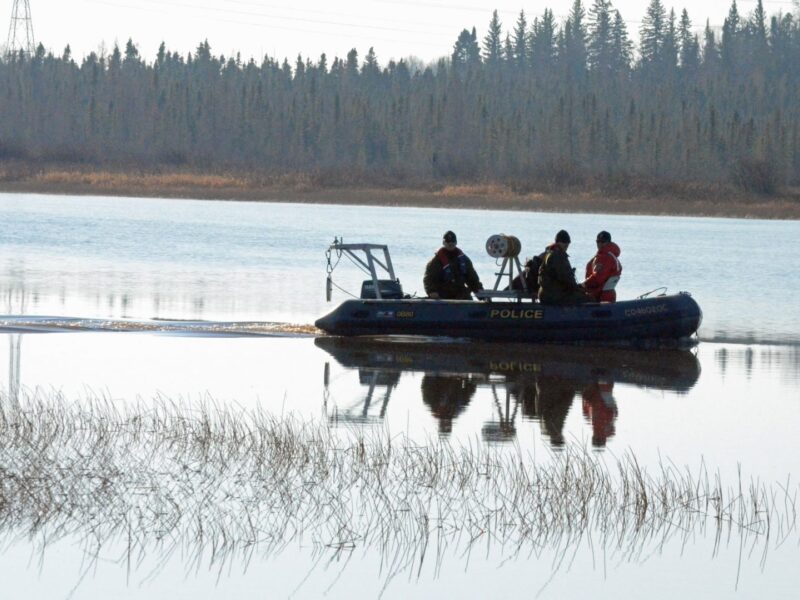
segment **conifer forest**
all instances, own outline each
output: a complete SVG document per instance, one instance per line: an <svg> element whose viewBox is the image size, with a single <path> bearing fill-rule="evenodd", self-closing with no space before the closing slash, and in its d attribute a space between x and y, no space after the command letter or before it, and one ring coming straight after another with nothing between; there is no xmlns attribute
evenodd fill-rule
<svg viewBox="0 0 800 600"><path fill-rule="evenodd" d="M672 11L659 0L651 0L638 31L631 31L609 0L574 1L568 18L558 23L551 9L535 16L521 11L514 23L502 23L494 11L484 36L469 27L456 36L451 55L427 65L412 58L383 64L373 48L361 56L355 48L344 57L248 60L215 55L207 41L187 56L169 51L165 43L153 59L142 58L134 42L76 60L68 46L59 57L39 46L34 55L14 54L0 61L0 160L67 163L149 169L163 166L268 173L309 173L330 185L364 182L421 186L436 181L499 182L529 190L540 186L665 184L685 186L726 184L766 195L786 186L800 186L800 17L788 13L766 14L762 2L748 15L731 5L721 30L693 22L687 10Z"/></svg>

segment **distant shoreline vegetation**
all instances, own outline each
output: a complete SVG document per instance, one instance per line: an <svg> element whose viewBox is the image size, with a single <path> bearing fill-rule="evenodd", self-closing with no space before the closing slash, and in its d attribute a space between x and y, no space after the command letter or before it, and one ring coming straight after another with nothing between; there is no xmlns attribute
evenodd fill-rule
<svg viewBox="0 0 800 600"><path fill-rule="evenodd" d="M77 196L83 195L281 202L324 204L451 208L609 214L669 215L800 220L800 188L789 189L770 195L742 191L730 185L676 184L661 184L638 181L623 188L607 185L592 189L590 185L561 187L546 185L540 191L519 189L507 184L484 182L440 182L416 185L368 179L344 185L340 180L332 181L317 173L264 173L257 170L236 170L212 168L144 167L105 168L86 165L39 163L10 161L0 164L0 193L37 193Z"/></svg>
<svg viewBox="0 0 800 600"><path fill-rule="evenodd" d="M800 21L788 13L767 16L760 0L753 13L741 16L734 1L719 36L707 25L703 36L696 36L688 13L668 11L660 0L651 0L641 26L636 55L622 15L606 0L587 6L576 0L565 22L557 23L551 9L530 20L524 12L505 30L495 11L482 41L474 28L458 34L451 56L425 68L401 60L382 67L372 47L362 61L354 48L344 59L322 56L316 61L298 56L294 64L267 57L260 63L213 55L207 41L186 57L167 51L163 43L153 62L143 61L133 40L104 57L93 53L76 63L68 46L59 58L40 46L34 55L12 54L0 61L0 187L13 190L16 181L47 189L47 173L70 171L76 173L138 173L249 174L249 178L309 180L315 189L382 187L418 190L495 186L521 196L581 190L597 195L610 190L622 197L664 189L699 198L716 189L718 195L776 196L796 205L800 181Z"/></svg>

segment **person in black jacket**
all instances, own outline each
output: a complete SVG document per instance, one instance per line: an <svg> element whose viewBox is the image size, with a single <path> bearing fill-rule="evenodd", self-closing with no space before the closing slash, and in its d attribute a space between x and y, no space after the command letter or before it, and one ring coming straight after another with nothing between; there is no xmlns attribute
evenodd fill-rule
<svg viewBox="0 0 800 600"><path fill-rule="evenodd" d="M429 298L440 299L471 299L471 294L483 289L480 279L472 264L471 260L458 248L456 234L448 230L443 237L443 244L426 266L423 282L425 291Z"/></svg>
<svg viewBox="0 0 800 600"><path fill-rule="evenodd" d="M571 266L567 250L571 242L568 232L562 230L557 233L554 243L547 247L539 272L539 291L538 296L541 303L551 305L573 305L591 302L592 298L586 294L585 290L579 286L575 278L574 270Z"/></svg>

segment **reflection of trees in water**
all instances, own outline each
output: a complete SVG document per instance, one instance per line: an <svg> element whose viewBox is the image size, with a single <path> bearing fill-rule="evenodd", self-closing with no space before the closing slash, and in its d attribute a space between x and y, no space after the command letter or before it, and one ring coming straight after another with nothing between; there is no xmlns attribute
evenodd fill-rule
<svg viewBox="0 0 800 600"><path fill-rule="evenodd" d="M12 333L8 335L9 343L8 391L8 396L10 400L16 403L18 400L21 384L20 377L21 345L22 337L20 333ZM26 313L30 297L24 288L13 287L4 290L3 295L5 302L6 315L21 315Z"/></svg>
<svg viewBox="0 0 800 600"><path fill-rule="evenodd" d="M170 274L108 269L80 272L49 272L47 280L40 280L29 267L3 270L0 264L0 297L23 291L30 302L32 310L48 310L58 304L60 313L68 305L91 304L98 316L155 318L183 316L199 319L211 312L230 314L257 312L263 300L256 295L250 296L229 293L231 289L247 289L247 283L237 280L245 275L231 274L233 280L223 285L211 278L207 280L202 272L190 278L184 273ZM16 310L6 313L17 315L26 313Z"/></svg>
<svg viewBox="0 0 800 600"><path fill-rule="evenodd" d="M468 376L458 375L442 375L427 373L423 376L421 387L422 400L429 408L432 414L437 419L440 434L446 435L452 432L453 421L468 406L478 387L477 382Z"/></svg>
<svg viewBox="0 0 800 600"><path fill-rule="evenodd" d="M378 554L389 579L400 572L419 573L426 559L437 561L446 551L464 557L475 543L505 557L549 550L569 556L586 543L605 556L638 561L674 541L679 546L707 538L716 546L726 543L749 548L742 560L765 560L768 545L797 544L796 509L798 485L771 486L743 477L726 485L704 465L696 472L667 463L654 465L651 473L632 456L598 458L587 449L568 444L547 459L530 460L496 446L452 446L443 439L425 446L377 428L370 438L355 430L340 431L263 412L212 405L186 407L165 399L137 406L122 406L102 400L71 403L57 396L24 398L20 408L0 397L1 535L12 541L33 540L44 549L60 540L81 540L89 557L124 546L119 561L135 568L147 556L184 562L189 569L206 564L222 573L224 568L248 564L252 558L278 554L289 544L310 540L316 551L334 554L358 548Z"/></svg>
<svg viewBox="0 0 800 600"><path fill-rule="evenodd" d="M756 370L766 371L770 376L776 375L788 381L793 382L800 381L800 346L794 345L753 346L737 345L727 345L714 351L714 357L721 374L724 378L729 372L742 371L748 379L752 378Z"/></svg>
<svg viewBox="0 0 800 600"><path fill-rule="evenodd" d="M722 348L715 351L715 355L722 377L724 378L726 374L728 365L728 348Z"/></svg>

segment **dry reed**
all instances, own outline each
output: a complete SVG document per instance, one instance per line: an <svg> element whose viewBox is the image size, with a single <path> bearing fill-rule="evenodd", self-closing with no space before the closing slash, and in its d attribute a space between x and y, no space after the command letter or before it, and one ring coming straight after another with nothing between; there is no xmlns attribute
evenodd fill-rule
<svg viewBox="0 0 800 600"><path fill-rule="evenodd" d="M191 188L198 187L210 189L241 188L248 186L246 181L239 177L224 175L174 172L165 174L155 173L133 173L102 171L81 171L53 170L39 174L35 179L41 183L56 185L62 184L67 185L78 184L107 189L138 187L157 190L176 188Z"/></svg>
<svg viewBox="0 0 800 600"><path fill-rule="evenodd" d="M677 538L685 542L701 535L712 538L716 550L725 539L766 549L796 536L797 485L738 480L726 486L718 475L702 465L697 473L665 462L652 471L642 466L631 452L617 458L570 446L541 460L477 443L456 445L439 439L423 445L383 430L331 430L323 424L305 422L259 410L217 405L211 398L194 406L162 398L128 404L101 398L70 402L58 393L32 393L17 402L0 396L0 530L7 538L39 540L42 548L63 538L83 540L87 552L97 556L101 548L124 546L124 561L135 563L151 552L221 569L255 555L273 555L300 538L326 553L360 548L380 553L391 573L419 570L427 559L437 562L445 550L464 552L480 542L512 555L573 548L591 538L593 546L632 560Z"/></svg>

